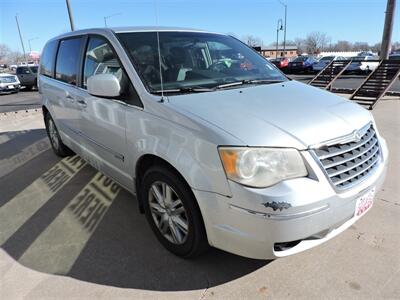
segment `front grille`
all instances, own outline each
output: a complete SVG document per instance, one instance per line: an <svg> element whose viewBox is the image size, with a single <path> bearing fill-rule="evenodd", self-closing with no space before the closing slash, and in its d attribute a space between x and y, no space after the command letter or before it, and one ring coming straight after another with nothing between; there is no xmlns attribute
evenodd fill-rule
<svg viewBox="0 0 400 300"><path fill-rule="evenodd" d="M372 126L370 126L359 141L353 141L345 143L340 143L332 145L320 147L314 151L320 161L323 168L333 185L340 189L347 189L361 182L372 172L379 163L381 155L381 151L376 133Z"/></svg>

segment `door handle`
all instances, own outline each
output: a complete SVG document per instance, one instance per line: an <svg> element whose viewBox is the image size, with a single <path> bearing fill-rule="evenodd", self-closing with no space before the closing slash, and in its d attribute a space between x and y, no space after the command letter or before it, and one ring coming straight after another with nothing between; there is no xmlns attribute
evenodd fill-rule
<svg viewBox="0 0 400 300"><path fill-rule="evenodd" d="M83 100L77 100L77 103L82 106L85 107L87 107L87 103Z"/></svg>

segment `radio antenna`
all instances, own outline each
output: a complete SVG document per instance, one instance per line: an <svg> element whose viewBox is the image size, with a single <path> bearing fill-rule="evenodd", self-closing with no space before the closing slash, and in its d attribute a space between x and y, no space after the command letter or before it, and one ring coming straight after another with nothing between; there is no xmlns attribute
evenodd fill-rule
<svg viewBox="0 0 400 300"><path fill-rule="evenodd" d="M156 35L157 33L157 43L158 53L159 67L159 71L161 90L161 97L160 102L164 102L164 90L163 81L162 70L162 66L161 62L162 62L161 56L160 41L158 26L159 26L158 17L158 1L156 0L154 1L155 11L155 15L157 30Z"/></svg>

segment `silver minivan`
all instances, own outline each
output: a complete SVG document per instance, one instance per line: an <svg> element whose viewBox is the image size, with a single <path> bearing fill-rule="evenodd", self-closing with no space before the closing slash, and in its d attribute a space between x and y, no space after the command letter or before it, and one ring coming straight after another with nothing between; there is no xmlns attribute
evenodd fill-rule
<svg viewBox="0 0 400 300"><path fill-rule="evenodd" d="M175 255L193 257L202 253L210 246L250 258L269 259L294 254L327 241L350 226L371 208L375 194L384 179L388 158L388 151L385 140L381 137L371 114L359 105L328 92L291 80L256 52L238 40L228 35L181 28L130 27L126 28L80 30L56 37L46 44L41 57L39 88L42 98L44 119L51 144L56 154L63 156L75 153L135 195L140 208L160 242Z"/></svg>

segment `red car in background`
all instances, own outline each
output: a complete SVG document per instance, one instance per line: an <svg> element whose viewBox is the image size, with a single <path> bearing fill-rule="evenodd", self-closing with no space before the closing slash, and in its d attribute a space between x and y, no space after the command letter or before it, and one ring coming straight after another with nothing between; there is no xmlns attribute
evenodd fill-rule
<svg viewBox="0 0 400 300"><path fill-rule="evenodd" d="M287 68L289 63L289 59L284 57L280 57L280 58L271 59L270 62L274 64L276 66L281 70L283 71Z"/></svg>

